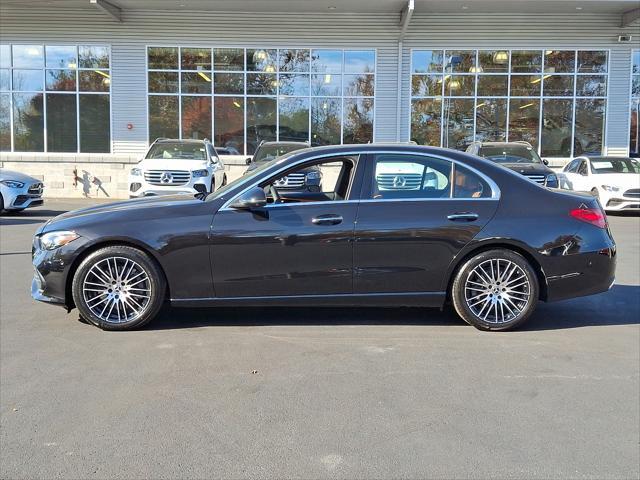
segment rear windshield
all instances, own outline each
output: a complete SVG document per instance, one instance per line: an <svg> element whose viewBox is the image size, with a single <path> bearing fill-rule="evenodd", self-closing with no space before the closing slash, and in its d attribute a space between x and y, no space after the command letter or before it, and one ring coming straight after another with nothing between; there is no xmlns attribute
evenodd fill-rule
<svg viewBox="0 0 640 480"><path fill-rule="evenodd" d="M482 146L479 151L478 155L499 163L542 163L540 158L533 148L525 145L502 145L500 146Z"/></svg>
<svg viewBox="0 0 640 480"><path fill-rule="evenodd" d="M297 150L303 149L308 147L306 145L294 144L282 144L278 145L264 145L259 148L255 155L253 162L264 162L272 160L287 153Z"/></svg>
<svg viewBox="0 0 640 480"><path fill-rule="evenodd" d="M204 144L194 143L165 142L153 144L146 157L148 159L176 159L199 160L206 160L205 146Z"/></svg>
<svg viewBox="0 0 640 480"><path fill-rule="evenodd" d="M640 174L640 163L638 160L629 158L614 158L609 157L605 158L591 159L591 166L593 173L597 174L612 173L625 173Z"/></svg>

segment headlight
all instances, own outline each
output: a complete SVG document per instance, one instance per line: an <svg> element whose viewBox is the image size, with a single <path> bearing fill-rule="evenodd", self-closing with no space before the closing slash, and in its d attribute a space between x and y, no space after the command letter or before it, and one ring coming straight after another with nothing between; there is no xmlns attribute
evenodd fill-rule
<svg viewBox="0 0 640 480"><path fill-rule="evenodd" d="M20 188L24 187L25 184L22 182L10 180L4 180L0 182L1 183L11 188Z"/></svg>
<svg viewBox="0 0 640 480"><path fill-rule="evenodd" d="M200 169L202 170L193 170L192 173L192 177L194 178L207 177L208 175L208 170L204 169Z"/></svg>
<svg viewBox="0 0 640 480"><path fill-rule="evenodd" d="M46 233L40 236L40 244L43 249L48 250L53 250L69 243L78 238L79 238L79 235L72 231L55 231Z"/></svg>
<svg viewBox="0 0 640 480"><path fill-rule="evenodd" d="M618 187L606 185L601 185L601 188L604 190L608 192L616 192L620 191L620 188Z"/></svg>
<svg viewBox="0 0 640 480"><path fill-rule="evenodd" d="M140 168L132 168L130 173L131 173L132 176L141 176L142 174L142 169Z"/></svg>
<svg viewBox="0 0 640 480"><path fill-rule="evenodd" d="M553 174L551 174L546 177L546 186L553 188L554 188L558 187L558 179L557 175Z"/></svg>
<svg viewBox="0 0 640 480"><path fill-rule="evenodd" d="M311 171L306 174L306 179L309 180L317 180L321 178L322 176L321 172L319 171Z"/></svg>

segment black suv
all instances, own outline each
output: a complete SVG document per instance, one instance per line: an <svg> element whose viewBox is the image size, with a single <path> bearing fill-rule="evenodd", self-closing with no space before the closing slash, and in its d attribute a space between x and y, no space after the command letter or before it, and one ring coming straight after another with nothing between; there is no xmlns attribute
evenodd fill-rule
<svg viewBox="0 0 640 480"><path fill-rule="evenodd" d="M547 161L541 159L535 150L528 142L520 141L513 142L472 142L465 152L480 156L500 164L527 177L531 180L542 185L553 188L559 188L558 178L552 169L547 166Z"/></svg>
<svg viewBox="0 0 640 480"><path fill-rule="evenodd" d="M258 147L253 157L247 158L248 168L245 172L245 174L254 170L260 166L278 157L294 151L309 148L309 144L302 142L262 142ZM275 182L274 186L280 190L295 191L319 192L321 188L322 173L318 167L312 167L290 174Z"/></svg>

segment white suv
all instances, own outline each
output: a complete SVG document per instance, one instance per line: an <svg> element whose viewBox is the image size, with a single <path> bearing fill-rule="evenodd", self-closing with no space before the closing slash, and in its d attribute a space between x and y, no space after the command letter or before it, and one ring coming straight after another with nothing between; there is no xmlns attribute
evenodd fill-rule
<svg viewBox="0 0 640 480"><path fill-rule="evenodd" d="M131 171L129 177L129 190L130 198L135 198L147 196L186 193L194 194L199 193L204 194L209 193L226 184L227 180L223 163L217 154L212 144L207 140L157 139L149 148L144 158Z"/></svg>

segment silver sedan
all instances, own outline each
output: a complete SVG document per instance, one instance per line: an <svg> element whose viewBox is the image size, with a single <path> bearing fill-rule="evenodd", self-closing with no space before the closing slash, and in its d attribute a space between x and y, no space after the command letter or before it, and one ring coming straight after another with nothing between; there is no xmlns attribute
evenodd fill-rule
<svg viewBox="0 0 640 480"><path fill-rule="evenodd" d="M0 169L0 213L5 210L16 211L20 211L30 207L41 205L43 204L42 194L44 186L40 180L21 173L4 169Z"/></svg>

